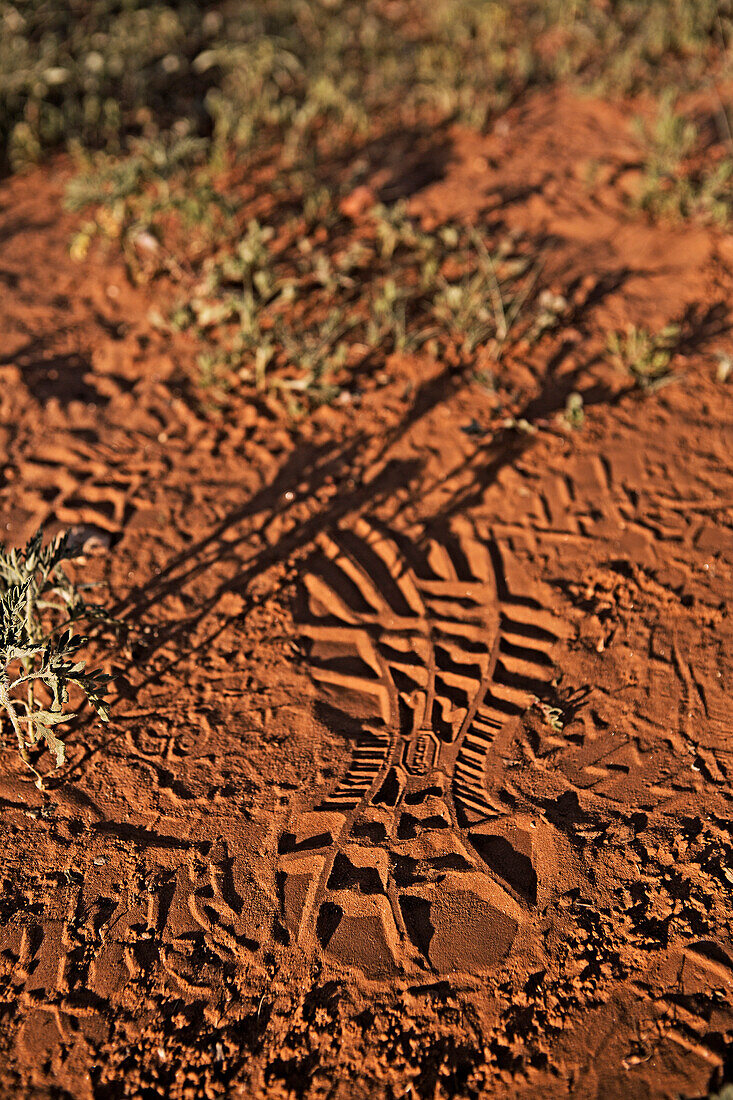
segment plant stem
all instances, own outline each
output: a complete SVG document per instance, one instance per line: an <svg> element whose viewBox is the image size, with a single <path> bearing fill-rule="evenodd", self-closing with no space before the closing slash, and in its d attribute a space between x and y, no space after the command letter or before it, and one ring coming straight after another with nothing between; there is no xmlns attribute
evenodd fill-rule
<svg viewBox="0 0 733 1100"><path fill-rule="evenodd" d="M43 778L33 765L29 757L23 733L14 703L10 696L8 689L9 682L6 669L0 675L0 705L6 712L17 737L19 756L36 777L36 785L40 790L44 789Z"/></svg>
<svg viewBox="0 0 733 1100"><path fill-rule="evenodd" d="M26 595L26 629L29 639L35 643L35 632L33 620L33 602L31 594L32 590L32 582L30 583ZM32 708L34 700L34 686L32 682L29 682L27 691L29 708L29 713ZM30 658L26 658L22 662L25 673L28 673L32 666L32 662ZM26 759L26 763L30 766L30 762Z"/></svg>

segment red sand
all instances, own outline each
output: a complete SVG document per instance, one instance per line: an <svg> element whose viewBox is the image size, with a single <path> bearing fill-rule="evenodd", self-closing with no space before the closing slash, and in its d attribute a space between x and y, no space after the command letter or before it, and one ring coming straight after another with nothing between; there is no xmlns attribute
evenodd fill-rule
<svg viewBox="0 0 733 1100"><path fill-rule="evenodd" d="M112 548L89 559L86 572L107 583L136 632L131 648L109 658L118 695L111 727L80 723L69 737L69 766L45 800L8 747L0 771L3 894L0 927L0 1094L10 1097L460 1097L695 1098L731 1078L733 961L730 695L733 629L729 608L733 554L732 387L716 380L714 351L733 352L729 323L733 254L728 234L699 226L653 225L627 208L636 155L623 109L555 94L513 111L489 138L455 131L445 177L412 197L409 208L428 225L448 215L531 234L544 258L543 281L570 302L558 332L511 350L499 369L518 393L517 414L540 425L530 436L504 426L494 396L472 380L473 364L450 366L420 355L391 358L386 386L364 377L359 405L326 407L294 428L269 401L236 392L213 412L191 385L191 345L153 332L146 318L155 290L132 290L118 267L67 258L72 221L59 207L64 175L41 171L0 184L2 526L13 542L37 528L84 524L110 533ZM645 397L606 361L605 331L631 323L657 327L681 319L685 334L676 383ZM586 426L571 433L557 420L571 391L584 393ZM553 686L563 721L553 723L534 701ZM356 221L369 216L363 192L347 211Z"/></svg>

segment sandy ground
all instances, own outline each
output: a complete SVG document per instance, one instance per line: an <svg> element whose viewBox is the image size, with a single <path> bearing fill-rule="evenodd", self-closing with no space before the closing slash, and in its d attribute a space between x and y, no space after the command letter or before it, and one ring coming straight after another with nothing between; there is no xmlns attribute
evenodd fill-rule
<svg viewBox="0 0 733 1100"><path fill-rule="evenodd" d="M532 239L543 260L543 281L569 303L562 327L508 352L501 366L534 433L513 429L475 373L482 359L439 363L426 354L392 356L385 380L363 374L352 402L325 407L294 425L270 398L235 392L214 408L194 385L190 342L154 331L146 318L161 288L131 289L120 266L95 255L81 267L68 258L73 219L61 210L65 163L0 183L0 520L8 541L21 541L39 526L86 525L109 536L76 570L106 583L114 610L134 626L130 642L100 654L116 683L111 727L81 720L69 736L69 763L44 797L8 747L0 767L0 1094L13 1098L356 1097L689 1098L733 1079L731 740L733 501L733 384L717 381L715 351L733 352L729 329L733 251L728 233L698 225L653 225L627 205L638 159L624 109L553 92L511 112L490 136L450 131L439 178L412 193L408 207L428 228L448 216ZM658 327L673 317L684 325L675 383L646 396L608 362L604 333L629 323ZM587 421L572 432L559 419L569 392L582 392ZM354 234L370 213L362 195L348 208Z"/></svg>

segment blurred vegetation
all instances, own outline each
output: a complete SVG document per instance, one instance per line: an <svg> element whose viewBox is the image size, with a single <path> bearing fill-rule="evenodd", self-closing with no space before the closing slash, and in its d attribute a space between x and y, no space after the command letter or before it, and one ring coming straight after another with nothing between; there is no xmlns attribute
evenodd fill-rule
<svg viewBox="0 0 733 1100"><path fill-rule="evenodd" d="M148 3L136 0L0 0L0 143L6 163L16 168L37 159L49 149L76 144L117 153L134 137L152 137L174 126L217 143L247 148L278 130L291 157L315 138L335 137L334 123L365 132L380 109L388 108L407 121L419 114L434 120L456 118L480 126L528 87L561 78L575 80L592 89L625 93L672 85L679 89L699 82L723 53L733 27L733 0L432 0L430 4L409 0L235 0L217 3Z"/></svg>
<svg viewBox="0 0 733 1100"><path fill-rule="evenodd" d="M447 223L427 234L407 215L403 202L390 207L374 205L357 241L346 246L340 233L313 249L294 220L273 243L274 230L252 219L234 242L203 261L199 282L186 285L186 292L168 318L155 317L155 325L164 330L188 331L196 337L202 379L206 384L232 386L239 382L276 392L292 413L347 393L354 370L382 365L390 354L425 347L435 355L471 356L480 343L497 361L510 334L529 334L537 271L536 258L519 242L501 239L492 255L478 234L461 225Z"/></svg>
<svg viewBox="0 0 733 1100"><path fill-rule="evenodd" d="M625 333L611 332L608 336L607 346L612 359L620 370L627 374L641 391L652 392L674 379L670 364L679 346L681 331L679 324L668 324L661 331L654 333L643 327L629 326Z"/></svg>
<svg viewBox="0 0 733 1100"><path fill-rule="evenodd" d="M726 223L733 208L733 137L728 116L721 103L717 119L720 140L715 151L702 139L697 125L677 109L676 92L671 89L661 94L655 119L650 123L636 118L636 128L644 150L641 183L636 204L655 217L664 217L682 220L693 217L709 222Z"/></svg>
<svg viewBox="0 0 733 1100"><path fill-rule="evenodd" d="M412 151L423 134L434 158L446 125L455 120L483 130L529 90L562 81L605 96L655 93L660 103L658 118L638 130L645 155L638 203L651 215L703 216L725 221L731 206L730 152L711 169L687 163L699 152L697 130L676 111L676 96L726 75L727 44L733 31L733 0L321 0L220 0L216 3L147 3L137 0L0 0L0 158L3 170L20 170L59 148L73 154L77 171L67 190L67 206L84 214L71 253L82 261L95 240L121 252L134 282L167 275L177 287L178 305L154 321L159 327L187 331L196 339L201 383L223 390L240 383L277 391L292 409L338 397L353 367L423 346L449 356L469 356L481 344L500 356L509 334L535 342L558 324L568 303L536 288L539 260L523 242L474 238L459 226L443 225L426 235L392 196L373 194L357 242L339 201L370 178L379 146Z"/></svg>

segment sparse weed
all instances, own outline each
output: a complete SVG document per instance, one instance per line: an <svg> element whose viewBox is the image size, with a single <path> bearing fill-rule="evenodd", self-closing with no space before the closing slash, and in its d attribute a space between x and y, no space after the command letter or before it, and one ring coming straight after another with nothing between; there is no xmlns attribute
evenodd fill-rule
<svg viewBox="0 0 733 1100"><path fill-rule="evenodd" d="M68 709L70 688L76 688L84 696L104 722L108 720L105 698L110 677L98 671L86 671L84 662L76 658L86 639L72 632L73 625L107 618L104 611L96 605L88 603L63 569L62 563L76 556L68 534L59 536L44 546L40 530L23 549L13 549L0 544L0 711L3 719L14 731L20 757L36 777L36 785L43 789L44 779L31 760L30 749L42 742L54 756L56 768L65 762L65 745L56 730L75 716L75 711Z"/></svg>
<svg viewBox="0 0 733 1100"><path fill-rule="evenodd" d="M79 171L69 183L66 195L66 206L72 210L82 210L94 205L116 206L120 202L138 194L151 182L168 181L181 169L200 165L207 149L206 142L192 135L173 136L165 140L139 140L133 143L129 154L123 159L100 156L83 159Z"/></svg>
<svg viewBox="0 0 733 1100"><path fill-rule="evenodd" d="M311 331L302 336L296 336L291 329L280 329L280 340L284 350L286 363L302 372L297 378L281 377L272 380L271 385L290 395L292 403L296 395L302 394L314 404L330 403L340 392L340 387L333 382L333 378L345 364L347 353L347 346L343 338L355 324L345 319L342 310L335 309ZM264 377L261 373L258 380L261 388L265 387ZM298 413L302 409L296 403Z"/></svg>
<svg viewBox="0 0 733 1100"><path fill-rule="evenodd" d="M675 376L670 369L670 363L679 343L680 329L679 325L669 324L656 334L642 327L629 326L625 333L614 332L609 334L607 341L607 348L618 368L631 377L639 388L646 392L651 392L674 380Z"/></svg>
<svg viewBox="0 0 733 1100"><path fill-rule="evenodd" d="M120 159L103 154L81 158L81 168L67 186L65 204L68 209L77 212L92 209L92 218L85 222L72 240L71 255L80 262L85 258L93 240L101 238L118 243L125 259L130 277L135 282L163 271L179 274L179 262L164 246L165 228L169 231L171 218L175 218L180 227L204 242L227 229L236 205L215 188L211 169L206 160L208 146L203 140L187 135L174 135L164 140L133 142L131 154ZM186 260L196 252L189 239L186 250Z"/></svg>
<svg viewBox="0 0 733 1100"><path fill-rule="evenodd" d="M558 327L564 315L568 309L568 302L564 296L556 293L546 287L538 295L538 306L537 313L528 335L529 342L536 342L544 333L553 331Z"/></svg>
<svg viewBox="0 0 733 1100"><path fill-rule="evenodd" d="M559 733L563 731L565 723L565 718L562 709L547 702L535 697L534 702L535 707L542 717L545 722L554 732Z"/></svg>
<svg viewBox="0 0 733 1100"><path fill-rule="evenodd" d="M468 256L469 269L456 280L446 278L441 269L436 276L437 288L433 304L434 318L462 337L464 346L470 354L479 344L492 340L494 354L499 357L502 348L526 301L535 281L537 272L533 272L531 277L520 283L520 279L529 269L529 261L523 257L512 256L506 247L501 248L495 257L491 255L480 235L474 231L468 239L474 255L473 264Z"/></svg>
<svg viewBox="0 0 733 1100"><path fill-rule="evenodd" d="M585 412L583 399L581 393L573 392L567 396L563 418L565 424L572 429L580 429L585 422Z"/></svg>
<svg viewBox="0 0 733 1100"><path fill-rule="evenodd" d="M366 354L383 360L392 352L411 352L431 342L437 349L455 346L471 353L483 343L498 357L532 292L538 270L510 239L491 243L491 251L479 233L448 222L429 234L398 204L391 211L377 206L359 241L343 250L340 226L330 235L320 226L316 240L296 234L276 240L272 227L251 220L242 236L202 264L201 275L169 317L169 328L190 331L200 343L201 384L226 388L238 380L298 401L319 404L338 395L341 383L335 380L349 363L360 363Z"/></svg>
<svg viewBox="0 0 733 1100"><path fill-rule="evenodd" d="M402 199L390 207L378 203L371 212L372 221L375 228L377 251L380 260L389 260L400 251L407 252L424 263L434 254L437 242L435 236L422 232L408 213L406 203ZM456 228L446 226L437 234L445 247L455 247L458 242L458 234Z"/></svg>
<svg viewBox="0 0 733 1100"><path fill-rule="evenodd" d="M650 126L637 116L634 123L638 136L644 141L648 148L647 170L657 178L665 179L674 175L680 164L694 149L698 136L696 126L687 118L678 112L675 92L666 91L659 100L656 118Z"/></svg>
<svg viewBox="0 0 733 1100"><path fill-rule="evenodd" d="M413 332L408 335L407 324L407 306L410 296L404 289L399 289L394 279L388 278L375 290L370 303L370 315L366 331L366 342L369 347L389 347L398 352L413 350L419 342L419 337Z"/></svg>
<svg viewBox="0 0 733 1100"><path fill-rule="evenodd" d="M214 299L223 297L229 311L238 314L240 318L249 317L256 306L261 307L271 302L284 290L287 294L292 284L277 277L271 252L268 246L274 234L271 227L262 225L255 219L251 219L243 235L230 251L226 251L219 257L204 264L204 278L196 289L192 307L196 315L197 323L204 328L220 322L226 318L216 309L212 315L206 303Z"/></svg>
<svg viewBox="0 0 733 1100"><path fill-rule="evenodd" d="M651 127L637 119L637 130L647 147L640 189L636 201L640 207L656 217L661 216L683 219L695 216L711 221L721 223L728 219L733 205L733 161L729 156L713 164L708 156L698 166L690 166L689 159L698 146L698 132L694 123L678 112L674 94L667 93L661 98L656 119Z"/></svg>

